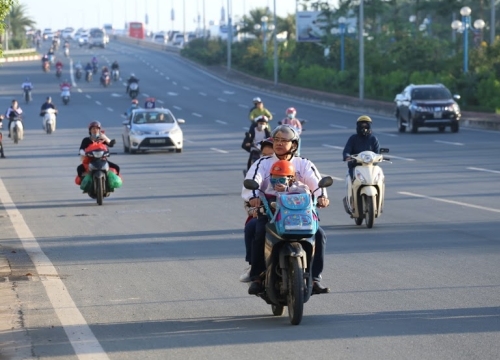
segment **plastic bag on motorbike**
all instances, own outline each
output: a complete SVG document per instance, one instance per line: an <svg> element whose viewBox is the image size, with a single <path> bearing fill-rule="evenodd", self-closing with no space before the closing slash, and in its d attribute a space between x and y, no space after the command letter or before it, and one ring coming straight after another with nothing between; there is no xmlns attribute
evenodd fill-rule
<svg viewBox="0 0 500 360"><path fill-rule="evenodd" d="M87 192L91 189L92 183L92 176L89 174L87 174L82 180L80 185L80 189L85 192Z"/></svg>
<svg viewBox="0 0 500 360"><path fill-rule="evenodd" d="M309 193L282 193L278 195L276 200L279 205L279 210L275 217L276 228L279 235L283 238L300 238L313 236L318 231L318 218L313 206L311 196Z"/></svg>
<svg viewBox="0 0 500 360"><path fill-rule="evenodd" d="M123 183L121 178L116 174L112 171L109 171L107 174L107 179L109 188L112 190L116 189L121 187Z"/></svg>

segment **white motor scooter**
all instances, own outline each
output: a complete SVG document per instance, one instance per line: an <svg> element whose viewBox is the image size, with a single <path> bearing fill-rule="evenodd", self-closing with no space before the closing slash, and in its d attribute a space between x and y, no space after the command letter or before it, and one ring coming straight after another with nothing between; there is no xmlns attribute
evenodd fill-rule
<svg viewBox="0 0 500 360"><path fill-rule="evenodd" d="M69 103L70 99L70 88L66 86L65 86L61 88L62 92L61 93L61 97L64 104L65 105L67 105Z"/></svg>
<svg viewBox="0 0 500 360"><path fill-rule="evenodd" d="M55 131L56 127L56 115L57 111L51 108L47 108L49 109L44 110L42 124L44 131L48 134L50 134Z"/></svg>
<svg viewBox="0 0 500 360"><path fill-rule="evenodd" d="M11 123L10 127L10 131L11 137L16 145L19 141L23 139L24 134L24 130L21 118L15 118Z"/></svg>
<svg viewBox="0 0 500 360"><path fill-rule="evenodd" d="M118 81L119 77L119 70L117 69L113 69L112 72L112 77L114 81Z"/></svg>
<svg viewBox="0 0 500 360"><path fill-rule="evenodd" d="M364 151L356 155L351 155L351 159L357 161L357 165L354 169L352 182L348 171L346 176L347 192L347 196L343 200L345 210L355 221L356 225L361 225L364 219L368 229L373 227L375 218L380 217L383 211L385 190L385 177L381 167L376 165L384 161L389 161L390 159L384 158L383 153L388 153L389 149L384 148L380 150L381 154L377 154L371 151Z"/></svg>

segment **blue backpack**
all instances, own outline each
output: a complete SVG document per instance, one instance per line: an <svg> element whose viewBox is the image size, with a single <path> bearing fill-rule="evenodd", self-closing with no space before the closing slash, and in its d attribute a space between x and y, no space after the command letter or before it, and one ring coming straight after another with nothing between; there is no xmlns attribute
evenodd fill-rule
<svg viewBox="0 0 500 360"><path fill-rule="evenodd" d="M311 194L307 193L278 193L276 200L276 210L271 223L275 223L278 234L283 238L290 239L296 239L312 237L318 231L318 217L312 201Z"/></svg>

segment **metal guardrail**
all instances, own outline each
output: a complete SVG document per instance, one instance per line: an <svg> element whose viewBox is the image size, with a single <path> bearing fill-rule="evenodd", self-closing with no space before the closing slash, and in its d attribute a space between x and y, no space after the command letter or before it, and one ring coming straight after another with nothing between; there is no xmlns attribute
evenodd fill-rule
<svg viewBox="0 0 500 360"><path fill-rule="evenodd" d="M9 55L18 55L37 52L37 49L35 48L30 48L28 49L23 49L11 50L3 51L2 53L4 56Z"/></svg>
<svg viewBox="0 0 500 360"><path fill-rule="evenodd" d="M137 45L141 47L152 49L160 51L167 51L177 53L181 52L179 47L170 45L157 43L150 40L144 40L128 37L129 36L114 35L113 38L118 41L130 44Z"/></svg>

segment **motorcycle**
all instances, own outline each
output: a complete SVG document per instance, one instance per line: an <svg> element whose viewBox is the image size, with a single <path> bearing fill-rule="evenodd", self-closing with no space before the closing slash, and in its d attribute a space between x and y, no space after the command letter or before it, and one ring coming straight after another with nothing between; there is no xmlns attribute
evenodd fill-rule
<svg viewBox="0 0 500 360"><path fill-rule="evenodd" d="M87 82L91 82L92 81L92 77L93 75L92 70L87 70L86 73L86 80Z"/></svg>
<svg viewBox="0 0 500 360"><path fill-rule="evenodd" d="M93 74L96 74L98 71L98 67L97 63L93 63L92 66L93 66L92 70Z"/></svg>
<svg viewBox="0 0 500 360"><path fill-rule="evenodd" d="M101 84L105 87L109 86L110 84L110 77L108 72L106 72L102 74L101 79Z"/></svg>
<svg viewBox="0 0 500 360"><path fill-rule="evenodd" d="M112 77L114 81L118 81L119 79L119 70L117 69L113 69L112 72Z"/></svg>
<svg viewBox="0 0 500 360"><path fill-rule="evenodd" d="M55 56L53 55L49 55L48 58L49 58L49 62L53 65L55 62Z"/></svg>
<svg viewBox="0 0 500 360"><path fill-rule="evenodd" d="M70 99L70 88L66 86L65 86L61 88L61 97L64 104L65 105L67 105L69 103Z"/></svg>
<svg viewBox="0 0 500 360"><path fill-rule="evenodd" d="M105 144L101 143L94 143L85 149L85 155L88 160L88 173L81 181L80 188L89 195L92 199L96 199L97 205L102 205L104 197L108 197L115 189L121 187L122 183L121 178L115 173L114 169L110 168L106 158L110 156L109 150Z"/></svg>
<svg viewBox="0 0 500 360"><path fill-rule="evenodd" d="M24 134L24 130L22 122L22 118L18 117L13 119L11 123L10 128L11 137L15 144L18 144L19 141L24 139L23 138Z"/></svg>
<svg viewBox="0 0 500 360"><path fill-rule="evenodd" d="M383 211L385 190L385 178L381 167L376 165L385 161L389 162L391 160L383 157L383 153L388 153L390 149L384 148L380 149L381 154L377 154L371 151L364 151L356 155L351 155L352 161L355 161L357 165L353 170L353 177L352 181L348 170L346 177L347 189L347 197L344 197L343 202L345 211L354 219L356 225L361 225L364 219L368 229L373 227L375 218L380 217Z"/></svg>
<svg viewBox="0 0 500 360"><path fill-rule="evenodd" d="M42 124L44 131L48 134L50 134L55 131L56 127L56 118L57 110L51 109L53 108L49 108L45 110L40 114L43 116Z"/></svg>
<svg viewBox="0 0 500 360"><path fill-rule="evenodd" d="M56 70L56 77L59 78L61 77L62 73L62 69L61 67L57 67Z"/></svg>
<svg viewBox="0 0 500 360"><path fill-rule="evenodd" d="M77 68L75 74L76 79L79 80L81 79L82 75L82 70L81 68Z"/></svg>
<svg viewBox="0 0 500 360"><path fill-rule="evenodd" d="M137 97L139 93L139 86L137 82L131 82L129 86L129 96L133 99Z"/></svg>
<svg viewBox="0 0 500 360"><path fill-rule="evenodd" d="M50 70L50 62L48 61L44 61L42 65L42 68L44 72L49 72Z"/></svg>
<svg viewBox="0 0 500 360"><path fill-rule="evenodd" d="M69 57L69 48L65 47L64 52L65 57Z"/></svg>
<svg viewBox="0 0 500 360"><path fill-rule="evenodd" d="M315 249L315 234L318 229L317 198L310 193L277 193L276 202L269 203L264 193L259 191L259 196L263 205L258 210L266 214L269 220L266 226L266 236L265 257L266 269L263 282L264 291L257 295L272 306L273 315L282 316L284 309L284 305L288 307L289 321L294 325L299 325L302 319L304 303L308 301L312 293L313 282L312 275L312 265ZM252 179L246 179L243 184L246 189L258 191L260 185ZM332 185L333 179L328 176L321 179L319 183L319 188L325 188Z"/></svg>
<svg viewBox="0 0 500 360"><path fill-rule="evenodd" d="M24 89L24 97L25 101L27 104L32 100L31 93L31 87L27 86L25 86Z"/></svg>

